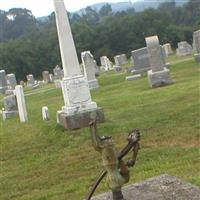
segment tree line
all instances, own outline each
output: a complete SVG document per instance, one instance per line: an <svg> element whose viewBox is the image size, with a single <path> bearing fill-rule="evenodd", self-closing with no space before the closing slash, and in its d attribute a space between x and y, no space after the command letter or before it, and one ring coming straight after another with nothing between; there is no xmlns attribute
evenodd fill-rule
<svg viewBox="0 0 200 200"><path fill-rule="evenodd" d="M173 48L176 48L178 41L185 40L192 44L192 35L194 31L200 28L200 4L198 0L191 0L181 7L177 7L174 0L170 2L163 3L156 9L148 9L142 12L137 12L133 9L121 12L113 13L110 4L103 6L99 12L95 11L91 7L87 7L82 15L68 13L70 17L70 22L79 58L82 51L90 50L99 63L99 57L105 55L112 59L116 54L125 53L129 56L131 51L145 46L145 37L158 34L161 44L170 42ZM51 14L43 20L39 20L35 18L30 10L24 9L16 9L11 9L7 12L0 10L0 69L5 69L7 73L15 73L18 80L24 79L27 74L32 73L36 78L41 76L42 71L47 70L52 71L55 65L61 63L54 13Z"/></svg>

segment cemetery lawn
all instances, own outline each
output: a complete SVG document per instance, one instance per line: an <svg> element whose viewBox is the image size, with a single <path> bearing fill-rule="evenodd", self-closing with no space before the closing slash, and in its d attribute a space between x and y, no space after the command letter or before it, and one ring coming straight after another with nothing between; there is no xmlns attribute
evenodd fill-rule
<svg viewBox="0 0 200 200"><path fill-rule="evenodd" d="M199 86L199 71L200 68L193 59L177 63L171 65L171 74L174 84L168 86L150 90L146 76L139 80L130 82L125 81L125 74L110 72L99 77L100 88L92 92L92 98L100 106L104 108L106 119L106 123L102 124L98 126L100 134L108 135L112 135L117 145L117 149L121 149L126 143L127 133L134 128L139 128L141 132L141 148L135 168L131 170L131 178L130 183L134 183L165 173L178 177L184 180L200 186L200 162L199 157L200 137ZM8 120L4 122L0 118L0 139L1 143L0 160L0 180L1 184L0 191L0 200L82 200L86 195L91 185L98 176L102 169L102 164L100 155L93 149L90 138L90 134L88 128L76 131L65 131L56 124L56 111L63 107L63 102L61 90L48 85L47 90L41 89L33 90L34 94L29 94L26 98L29 117L29 122L21 125L18 118ZM42 121L41 114L41 106L48 106L50 110L51 118L49 122ZM108 190L104 180L98 189L97 194ZM2 96L0 96L0 107L2 103Z"/></svg>

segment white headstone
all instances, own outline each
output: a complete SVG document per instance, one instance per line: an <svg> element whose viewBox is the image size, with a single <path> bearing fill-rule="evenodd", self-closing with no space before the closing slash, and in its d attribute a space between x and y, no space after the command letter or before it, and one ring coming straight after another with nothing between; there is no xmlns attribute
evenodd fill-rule
<svg viewBox="0 0 200 200"><path fill-rule="evenodd" d="M35 80L33 75L31 74L30 74L26 76L27 78L27 87L33 87L35 84Z"/></svg>
<svg viewBox="0 0 200 200"><path fill-rule="evenodd" d="M94 61L93 55L89 52L91 51L86 51L81 53L82 62L83 64L84 74L88 81L89 87L90 89L94 89L99 87L98 82L98 81L95 76L96 64Z"/></svg>
<svg viewBox="0 0 200 200"><path fill-rule="evenodd" d="M63 70L61 69L59 65L56 65L54 69L53 70L54 76L54 80L61 80L64 76Z"/></svg>
<svg viewBox="0 0 200 200"><path fill-rule="evenodd" d="M115 65L119 66L128 64L127 56L124 54L120 54L122 55L118 55L114 57L115 63Z"/></svg>
<svg viewBox="0 0 200 200"><path fill-rule="evenodd" d="M185 56L193 54L192 53L192 46L186 41L182 41L178 43L177 54L179 56Z"/></svg>
<svg viewBox="0 0 200 200"><path fill-rule="evenodd" d="M112 64L109 59L109 58L106 57L108 56L103 56L100 58L101 64L104 68L105 71L108 71L113 69Z"/></svg>
<svg viewBox="0 0 200 200"><path fill-rule="evenodd" d="M16 79L15 74L11 73L13 74L7 74L7 81L8 89L10 90L14 90L16 85L17 85L17 83Z"/></svg>
<svg viewBox="0 0 200 200"><path fill-rule="evenodd" d="M145 72L149 70L150 70L150 65L149 56L148 52L147 47L143 47L145 48L142 48L135 50L131 52L133 61L134 61L134 70L133 68L134 73L138 73Z"/></svg>
<svg viewBox="0 0 200 200"><path fill-rule="evenodd" d="M108 58L105 56L101 56L100 59L101 66L105 66L105 58Z"/></svg>
<svg viewBox="0 0 200 200"><path fill-rule="evenodd" d="M157 36L151 36L153 37L149 37L145 38L147 46L147 48L149 56L150 65L153 72L160 71L162 71L164 69L165 65L163 58L162 50L161 50L158 38Z"/></svg>
<svg viewBox="0 0 200 200"><path fill-rule="evenodd" d="M147 50L148 50L150 64L151 70L148 71L148 79L151 87L157 87L165 85L172 83L170 76L169 69L166 68L166 65L164 61L162 49L160 47L159 40L157 36L153 36L145 38L147 46Z"/></svg>
<svg viewBox="0 0 200 200"><path fill-rule="evenodd" d="M172 54L173 54L172 47L171 49L171 44L169 43L164 44L163 46L166 56L167 57Z"/></svg>
<svg viewBox="0 0 200 200"><path fill-rule="evenodd" d="M18 110L17 103L15 95L8 95L10 96L5 96L4 99L4 109L2 111L3 118L4 120L14 117L14 116L18 115Z"/></svg>
<svg viewBox="0 0 200 200"><path fill-rule="evenodd" d="M50 120L50 116L48 107L44 106L43 108L42 106L42 118L45 122L46 121Z"/></svg>
<svg viewBox="0 0 200 200"><path fill-rule="evenodd" d="M20 121L23 122L27 122L28 120L27 110L26 105L24 94L23 87L21 85L17 85L15 88L15 96L16 94L18 108Z"/></svg>
<svg viewBox="0 0 200 200"><path fill-rule="evenodd" d="M51 82L50 77L49 71L43 71L42 74L44 83L50 83Z"/></svg>

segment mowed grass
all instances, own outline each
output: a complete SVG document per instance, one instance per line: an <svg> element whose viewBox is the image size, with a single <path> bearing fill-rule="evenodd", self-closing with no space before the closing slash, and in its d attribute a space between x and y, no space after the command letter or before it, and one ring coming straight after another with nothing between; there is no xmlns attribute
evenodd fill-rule
<svg viewBox="0 0 200 200"><path fill-rule="evenodd" d="M164 87L154 89L150 89L148 85L147 76L139 80L130 82L125 81L125 74L110 72L99 77L100 88L92 92L92 98L99 106L103 107L105 114L106 122L98 126L99 134L104 135L112 135L116 143L118 149L122 148L126 143L126 138L129 131L134 128L139 128L141 132L141 147L135 168L131 170L131 178L130 183L135 183L160 174L167 173L181 178L192 183L200 186L200 151L199 153L200 141L199 123L200 115L199 109L200 104L199 99L199 72L200 66L192 60L180 62L171 66L171 74L174 84ZM56 111L60 109L63 105L63 97L60 89L48 89L55 87L52 85L40 93L32 95L26 97L29 117L29 122L24 124L19 123L18 118L8 120L4 122L0 120L1 129L0 130L1 147L0 158L1 165L0 178L0 200L83 200L95 179L97 178L102 168L101 156L93 149L88 128L76 131L65 131L56 124ZM51 120L47 122L42 121L41 114L41 106L48 106L50 110ZM109 190L104 180L95 194Z"/></svg>

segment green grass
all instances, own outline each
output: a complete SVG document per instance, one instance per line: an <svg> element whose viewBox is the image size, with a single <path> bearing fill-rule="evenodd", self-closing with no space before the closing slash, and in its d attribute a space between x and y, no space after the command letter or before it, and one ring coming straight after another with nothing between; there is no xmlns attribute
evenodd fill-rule
<svg viewBox="0 0 200 200"><path fill-rule="evenodd" d="M180 62L171 66L171 74L174 84L168 86L150 90L146 76L139 80L130 82L125 81L125 74L109 73L104 73L99 79L100 89L92 92L92 97L104 110L106 118L106 122L98 126L100 134L112 135L119 150L126 142L127 133L134 128L139 128L141 132L141 148L135 168L131 170L131 179L130 183L141 181L151 177L165 173L179 177L192 183L200 186L200 174L199 149L200 145L199 130L200 126L199 119L200 115L199 110L199 71L200 67L192 60ZM88 190L101 171L102 165L100 156L92 147L88 128L71 132L65 131L60 127L56 125L56 111L60 109L63 104L63 100L61 90L55 89L45 91L44 89L37 89L32 92L42 91L40 93L32 95L26 97L29 117L29 122L21 125L18 118L11 119L4 122L0 119L0 138L1 142L0 163L1 164L0 179L1 184L0 191L0 200L82 200L88 192ZM46 105L50 108L51 120L47 122L42 121L41 114L41 107ZM98 189L97 194L108 190L104 180ZM47 89L55 87L52 85L48 85Z"/></svg>

